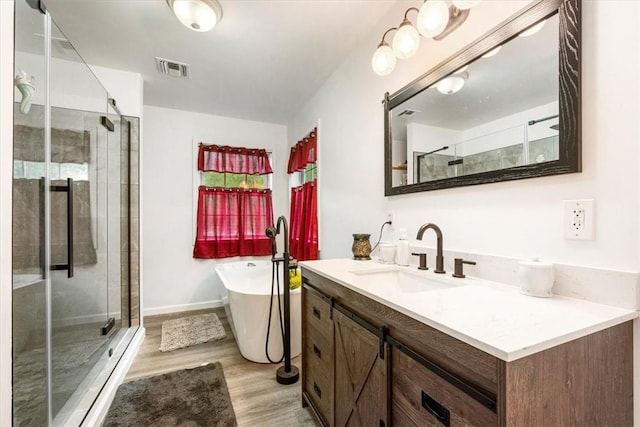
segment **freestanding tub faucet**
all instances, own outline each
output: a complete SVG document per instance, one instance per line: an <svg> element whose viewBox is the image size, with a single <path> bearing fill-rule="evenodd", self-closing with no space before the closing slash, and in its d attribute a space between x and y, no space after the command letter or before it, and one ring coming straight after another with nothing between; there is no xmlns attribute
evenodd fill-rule
<svg viewBox="0 0 640 427"><path fill-rule="evenodd" d="M443 240L442 233L439 227L432 223L423 224L419 229L416 238L416 239L421 241L424 233L427 229L432 229L436 233L437 241L436 270L435 268L434 273L443 274L447 272L444 269L443 245L442 240Z"/></svg>

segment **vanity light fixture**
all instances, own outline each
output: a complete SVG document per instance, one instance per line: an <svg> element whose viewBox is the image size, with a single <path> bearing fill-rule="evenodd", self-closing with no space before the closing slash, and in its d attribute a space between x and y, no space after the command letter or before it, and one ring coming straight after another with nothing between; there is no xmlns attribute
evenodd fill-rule
<svg viewBox="0 0 640 427"><path fill-rule="evenodd" d="M385 40L386 35L391 31L398 29L394 27L389 29L385 32L379 45L372 58L372 67L375 73L382 76L390 74L394 70L397 61L396 56L393 50Z"/></svg>
<svg viewBox="0 0 640 427"><path fill-rule="evenodd" d="M217 0L167 0L168 4L180 22L188 28L194 31L203 32L211 30L221 19L223 14L221 6Z"/></svg>
<svg viewBox="0 0 640 427"><path fill-rule="evenodd" d="M420 42L420 36L417 30L407 18L408 13L413 10L418 11L418 9L414 7L405 10L404 18L397 30L392 40L393 51L398 58L405 59L412 57L418 50Z"/></svg>
<svg viewBox="0 0 640 427"><path fill-rule="evenodd" d="M412 57L417 52L420 42L420 36L429 37L435 40L441 40L461 25L469 15L469 9L477 4L481 0L455 0L450 8L444 0L425 0L420 9L412 7L405 11L402 23L396 28L392 28L386 31L372 58L372 67L375 73L381 76L391 74L397 62L389 56L391 51L397 58L404 59ZM417 24L415 27L407 16L410 11L418 11ZM385 36L392 30L396 30L391 46L385 41Z"/></svg>
<svg viewBox="0 0 640 427"><path fill-rule="evenodd" d="M455 93L461 90L469 76L467 72L461 72L463 73L454 74L443 79L438 82L436 86L437 90L441 93L446 95L450 95Z"/></svg>
<svg viewBox="0 0 640 427"><path fill-rule="evenodd" d="M449 21L449 9L444 0L433 0L429 1L426 1L419 10L417 24L419 33L426 37L435 37L441 34L445 29Z"/></svg>

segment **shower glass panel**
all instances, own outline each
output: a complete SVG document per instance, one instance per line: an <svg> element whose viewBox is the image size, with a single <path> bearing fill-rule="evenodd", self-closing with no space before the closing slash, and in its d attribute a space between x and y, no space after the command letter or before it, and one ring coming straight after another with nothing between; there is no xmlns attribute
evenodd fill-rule
<svg viewBox="0 0 640 427"><path fill-rule="evenodd" d="M135 299L131 300L131 277L138 273L137 234L134 255L130 243L131 216L135 217L137 230L137 207L131 208L130 177L132 121L138 133L139 124L136 118L124 119L111 103L109 94L49 15L31 6L38 3L16 0L16 13L14 134L13 233L13 425L18 426L79 425L85 417L133 335L132 318L138 324L137 281Z"/></svg>
<svg viewBox="0 0 640 427"><path fill-rule="evenodd" d="M109 258L108 183L108 130L101 122L107 114L108 93L52 20L51 29L50 91L51 118L51 152L50 163L51 177L51 206L50 223L51 233L50 256L52 266L51 279L51 390L52 419L64 418L72 412L85 384L92 382L91 373L97 373L106 360L103 356L107 350L109 335L101 330L109 319L108 294ZM72 228L66 223L72 217ZM68 411L63 410L69 401Z"/></svg>
<svg viewBox="0 0 640 427"><path fill-rule="evenodd" d="M48 30L46 16L31 8L23 0L15 3L16 24L15 47L14 139L13 204L13 294L13 409L15 426L42 426L48 423L48 387L47 298L46 273L49 267L48 263L46 237L48 226L45 220L49 194L44 188L48 178L45 137L46 132L45 107L47 88L47 56L45 38Z"/></svg>

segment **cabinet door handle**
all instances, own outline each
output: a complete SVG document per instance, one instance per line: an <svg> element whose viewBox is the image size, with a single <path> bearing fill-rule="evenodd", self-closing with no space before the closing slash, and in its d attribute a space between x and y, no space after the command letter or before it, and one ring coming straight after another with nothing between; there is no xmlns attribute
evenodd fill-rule
<svg viewBox="0 0 640 427"><path fill-rule="evenodd" d="M317 319L321 319L321 313L319 309L314 306L313 309L313 314Z"/></svg>
<svg viewBox="0 0 640 427"><path fill-rule="evenodd" d="M320 359L321 359L321 351L314 343L313 348L313 350L316 356Z"/></svg>
<svg viewBox="0 0 640 427"><path fill-rule="evenodd" d="M422 390L422 406L431 414L441 423L446 427L450 427L450 411Z"/></svg>
<svg viewBox="0 0 640 427"><path fill-rule="evenodd" d="M315 382L314 381L313 387L314 391L319 398L321 398L322 393L321 390Z"/></svg>

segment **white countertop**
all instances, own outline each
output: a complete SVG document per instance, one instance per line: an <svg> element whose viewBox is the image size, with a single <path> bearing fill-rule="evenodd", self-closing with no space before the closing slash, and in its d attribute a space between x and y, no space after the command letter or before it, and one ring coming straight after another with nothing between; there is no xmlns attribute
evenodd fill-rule
<svg viewBox="0 0 640 427"><path fill-rule="evenodd" d="M468 277L461 279L452 278L449 271L446 275L425 271L420 271L413 267L402 267L381 264L375 261L356 261L349 258L300 262L303 267L394 309L421 322L505 361L512 361L593 333L638 317L638 312L631 310L565 297L537 298L521 294L518 287ZM394 274L402 274L407 281L401 286L388 279Z"/></svg>

